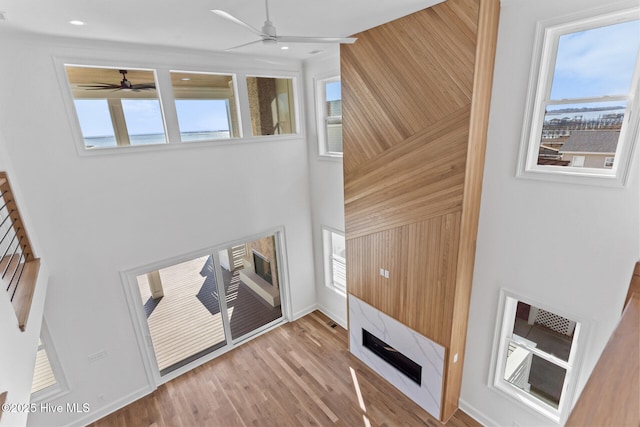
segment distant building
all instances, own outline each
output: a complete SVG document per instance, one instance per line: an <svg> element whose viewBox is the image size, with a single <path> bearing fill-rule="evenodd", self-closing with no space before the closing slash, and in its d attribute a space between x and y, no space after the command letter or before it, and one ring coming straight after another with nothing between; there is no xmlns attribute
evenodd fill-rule
<svg viewBox="0 0 640 427"><path fill-rule="evenodd" d="M577 167L600 168L612 168L613 164L620 132L609 130L578 130L572 132L567 140L559 151L562 156L562 160L570 162L570 166Z"/></svg>

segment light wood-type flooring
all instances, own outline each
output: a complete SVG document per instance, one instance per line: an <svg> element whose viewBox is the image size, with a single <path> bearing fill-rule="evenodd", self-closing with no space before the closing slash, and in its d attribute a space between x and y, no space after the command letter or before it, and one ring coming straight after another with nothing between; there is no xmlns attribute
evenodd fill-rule
<svg viewBox="0 0 640 427"><path fill-rule="evenodd" d="M319 312L314 312L294 322L284 324L193 370L161 386L151 394L91 425L92 427L149 426L157 427L168 426L330 426L442 426L439 422L389 384L348 352L348 336L346 331ZM481 426L477 422L459 410L446 425L453 427Z"/></svg>

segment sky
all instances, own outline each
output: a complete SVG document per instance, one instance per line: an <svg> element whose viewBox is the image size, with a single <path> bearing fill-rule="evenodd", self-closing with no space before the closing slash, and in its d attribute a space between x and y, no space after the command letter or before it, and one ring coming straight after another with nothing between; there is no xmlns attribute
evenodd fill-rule
<svg viewBox="0 0 640 427"><path fill-rule="evenodd" d="M229 130L227 104L225 100L175 100L180 132L195 132ZM122 99L122 104L129 135L154 134L163 134L164 130L160 102L156 99ZM75 104L83 135L86 138L106 136L114 136L114 130L112 124L106 99L76 99ZM339 81L326 84L326 101L341 99L341 86Z"/></svg>
<svg viewBox="0 0 640 427"><path fill-rule="evenodd" d="M551 94L551 99L555 100L618 95L626 95L629 90L640 44L640 20L627 22L569 34L560 37Z"/></svg>
<svg viewBox="0 0 640 427"><path fill-rule="evenodd" d="M221 130L228 130L229 126L227 117L226 100L176 100L176 108L181 132L191 132ZM159 101L155 99L122 99L122 104L128 131L130 135L151 134L160 134L164 133L163 121ZM82 99L75 101L76 109L84 137L113 136L114 132L106 99Z"/></svg>

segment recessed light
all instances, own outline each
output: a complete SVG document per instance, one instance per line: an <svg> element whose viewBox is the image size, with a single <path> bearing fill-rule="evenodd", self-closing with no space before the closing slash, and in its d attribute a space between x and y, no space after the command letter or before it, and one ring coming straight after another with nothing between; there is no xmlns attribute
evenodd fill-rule
<svg viewBox="0 0 640 427"><path fill-rule="evenodd" d="M69 24L77 26L81 26L86 25L85 22L78 20L73 20L69 21Z"/></svg>
<svg viewBox="0 0 640 427"><path fill-rule="evenodd" d="M283 50L287 50L290 48L287 46L281 46L280 49Z"/></svg>
<svg viewBox="0 0 640 427"><path fill-rule="evenodd" d="M181 77L181 81L190 81L191 79L187 77L183 77L182 79Z"/></svg>

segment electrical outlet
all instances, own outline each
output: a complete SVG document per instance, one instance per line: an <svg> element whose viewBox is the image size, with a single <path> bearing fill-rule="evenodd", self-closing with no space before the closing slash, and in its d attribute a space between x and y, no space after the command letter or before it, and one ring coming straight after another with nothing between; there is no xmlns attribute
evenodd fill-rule
<svg viewBox="0 0 640 427"><path fill-rule="evenodd" d="M380 275L384 277L385 275L385 270L382 268L381 267L379 271Z"/></svg>
<svg viewBox="0 0 640 427"><path fill-rule="evenodd" d="M453 362L453 363L457 363L458 359L458 353L456 353L455 355L454 353Z"/></svg>

